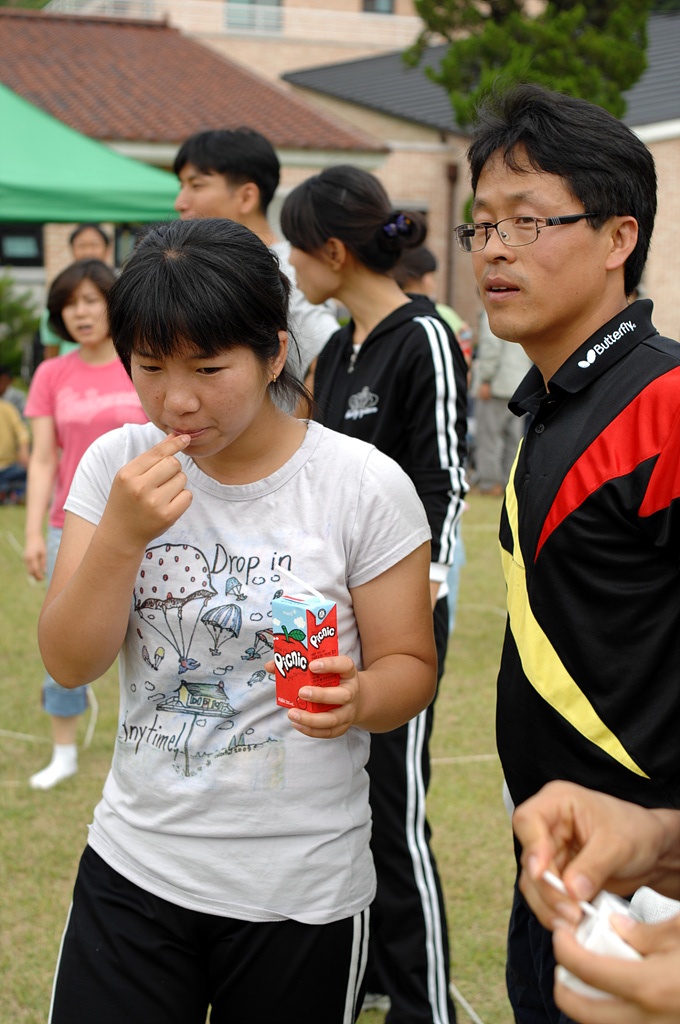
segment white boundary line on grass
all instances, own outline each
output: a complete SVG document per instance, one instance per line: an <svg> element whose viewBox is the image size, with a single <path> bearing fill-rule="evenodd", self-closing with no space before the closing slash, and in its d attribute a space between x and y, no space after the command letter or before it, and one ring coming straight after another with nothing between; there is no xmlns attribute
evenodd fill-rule
<svg viewBox="0 0 680 1024"><path fill-rule="evenodd" d="M30 742L45 743L49 743L52 741L47 737L43 737L0 729L0 738L18 739Z"/></svg>
<svg viewBox="0 0 680 1024"><path fill-rule="evenodd" d="M82 745L82 749L88 749L91 744L97 722L99 711L99 704L94 692L94 688L90 685L88 694L88 698L90 709L90 713L88 725ZM6 730L0 728L0 738L5 738L37 743L50 743L53 741L48 737L43 737Z"/></svg>
<svg viewBox="0 0 680 1024"><path fill-rule="evenodd" d="M490 612L505 618L507 615L507 608L499 606L484 604L475 604L464 602L459 602L456 607L456 614L462 610L469 611L469 610L486 612Z"/></svg>
<svg viewBox="0 0 680 1024"><path fill-rule="evenodd" d="M11 530L6 530L6 537L8 540L10 545L20 557L23 562L23 549Z"/></svg>
<svg viewBox="0 0 680 1024"><path fill-rule="evenodd" d="M5 530L5 536L11 548L12 548L22 562L23 564L24 556L24 549L14 535L10 530ZM26 573L26 581L31 586L36 586L40 585L38 581L27 572Z"/></svg>
<svg viewBox="0 0 680 1024"><path fill-rule="evenodd" d="M449 988L451 995L455 1001L457 1001L466 1013L475 1024L485 1024L462 995L453 982L451 982Z"/></svg>
<svg viewBox="0 0 680 1024"><path fill-rule="evenodd" d="M461 529L465 528L465 531L492 531L497 534L500 526L495 522L486 524L470 522L464 517L461 521Z"/></svg>
<svg viewBox="0 0 680 1024"><path fill-rule="evenodd" d="M478 762L489 762L498 760L498 754L479 754L477 755L466 755L446 757L435 757L431 758L431 764L462 764Z"/></svg>
<svg viewBox="0 0 680 1024"><path fill-rule="evenodd" d="M16 779L12 780L0 780L0 790L8 788L29 788L28 779ZM76 775L68 778L99 778L103 786L104 780L99 772L86 772L79 769ZM51 792L51 790L46 791L40 790L33 790L29 790L36 793L43 792Z"/></svg>

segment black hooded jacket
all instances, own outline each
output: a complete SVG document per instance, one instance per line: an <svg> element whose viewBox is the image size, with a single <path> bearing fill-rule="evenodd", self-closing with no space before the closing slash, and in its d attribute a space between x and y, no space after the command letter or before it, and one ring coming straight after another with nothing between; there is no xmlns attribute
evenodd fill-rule
<svg viewBox="0 0 680 1024"><path fill-rule="evenodd" d="M316 419L331 429L367 441L395 460L412 480L426 510L432 533L432 562L450 565L453 560L456 525L463 509L463 499L467 488L463 470L466 453L466 364L453 332L437 313L434 304L424 296L413 295L410 302L398 308L376 326L357 350L353 350L353 322L334 333L319 356L315 376L314 393L318 408Z"/></svg>

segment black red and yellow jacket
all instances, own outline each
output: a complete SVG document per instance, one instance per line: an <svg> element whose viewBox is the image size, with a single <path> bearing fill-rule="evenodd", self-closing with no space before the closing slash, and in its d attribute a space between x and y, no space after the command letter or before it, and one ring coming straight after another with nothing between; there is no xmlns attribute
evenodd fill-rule
<svg viewBox="0 0 680 1024"><path fill-rule="evenodd" d="M500 532L509 614L498 683L497 736L499 753L513 801L521 802L551 779L566 779L648 806L680 807L680 344L658 335L651 321L652 303L641 299L603 326L568 359L546 386L534 367L509 403L514 412L528 412L532 418L507 489Z"/></svg>

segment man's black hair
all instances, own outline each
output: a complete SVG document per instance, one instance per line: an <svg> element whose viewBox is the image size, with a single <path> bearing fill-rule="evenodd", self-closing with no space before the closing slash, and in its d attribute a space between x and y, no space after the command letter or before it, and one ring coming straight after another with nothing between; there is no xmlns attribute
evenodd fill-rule
<svg viewBox="0 0 680 1024"><path fill-rule="evenodd" d="M514 171L525 171L527 158L532 168L559 176L588 212L596 215L587 222L597 230L612 216L633 216L638 224L638 241L625 266L625 289L628 296L638 287L646 261L657 207L656 176L653 158L649 150L627 126L599 106L531 84L524 84L490 96L479 108L471 146L468 152L473 192L476 192L481 171L494 153L500 152L507 167Z"/></svg>
<svg viewBox="0 0 680 1024"><path fill-rule="evenodd" d="M208 130L194 134L183 143L176 156L173 166L174 173L178 176L187 163L193 165L203 174L218 173L224 176L229 185L241 185L251 181L259 188L261 212L265 214L278 186L280 178L280 163L272 144L257 131L246 127L235 129Z"/></svg>

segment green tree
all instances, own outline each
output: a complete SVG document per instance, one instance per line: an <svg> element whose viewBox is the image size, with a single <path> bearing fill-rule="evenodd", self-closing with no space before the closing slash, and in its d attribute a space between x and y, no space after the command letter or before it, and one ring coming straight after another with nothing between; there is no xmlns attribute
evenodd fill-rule
<svg viewBox="0 0 680 1024"><path fill-rule="evenodd" d="M426 69L429 76L448 90L458 124L464 126L473 122L475 110L482 97L498 84L509 85L518 82L533 82L570 95L590 99L620 118L626 111L622 94L639 79L646 67L646 27L650 7L655 0L602 0L598 2L573 4L568 0L551 0L538 15L530 16L523 0L492 0L481 6L473 0L414 0L424 24L423 32L406 56L408 62L416 64L435 34L443 36L451 44L438 69Z"/></svg>
<svg viewBox="0 0 680 1024"><path fill-rule="evenodd" d="M0 7L22 8L26 8L30 9L34 8L38 9L44 7L50 0L0 0Z"/></svg>
<svg viewBox="0 0 680 1024"><path fill-rule="evenodd" d="M0 364L8 365L16 376L20 372L24 348L29 345L39 324L39 316L34 305L30 292L17 292L15 284L11 276L5 272L0 275Z"/></svg>

